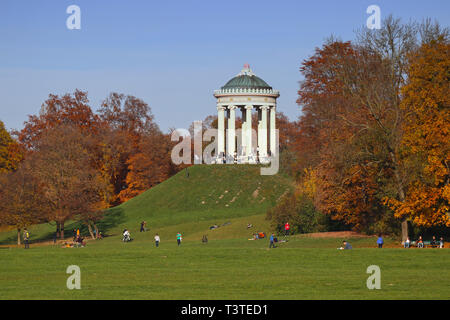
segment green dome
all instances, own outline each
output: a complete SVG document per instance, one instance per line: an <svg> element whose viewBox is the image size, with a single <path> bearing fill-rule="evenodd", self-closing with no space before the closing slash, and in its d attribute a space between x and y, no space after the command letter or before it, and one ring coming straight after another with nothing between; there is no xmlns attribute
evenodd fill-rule
<svg viewBox="0 0 450 320"><path fill-rule="evenodd" d="M249 89L247 88L264 89L273 89L265 81L253 74L248 64L246 64L240 74L228 81L221 89L231 89L242 88Z"/></svg>

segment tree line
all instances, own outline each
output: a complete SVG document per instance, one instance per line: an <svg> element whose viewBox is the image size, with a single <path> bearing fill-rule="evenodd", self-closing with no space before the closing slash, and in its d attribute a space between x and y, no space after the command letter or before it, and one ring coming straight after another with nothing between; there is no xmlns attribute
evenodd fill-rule
<svg viewBox="0 0 450 320"><path fill-rule="evenodd" d="M268 213L268 218L273 220L274 227L281 229L286 220L298 221L295 227L300 231L315 229L309 223L312 218L318 228L326 218L341 222L355 230L371 233L401 233L403 241L409 235L409 226L429 227L438 226L450 227L450 108L449 93L450 61L449 29L427 20L421 23L411 22L405 24L389 15L379 30L362 29L356 32L356 41L344 41L331 37L301 64L300 71L303 77L299 87L297 103L301 106L302 114L294 125L296 129L282 162L297 181L297 189Z"/></svg>
<svg viewBox="0 0 450 320"><path fill-rule="evenodd" d="M77 90L73 93L60 96L51 94L43 104L38 115L30 115L22 130L8 133L0 121L0 225L7 225L17 229L20 244L20 230L27 225L45 222L55 222L57 237L64 238L64 223L72 218L85 223L93 237L93 228L98 232L96 223L100 220L105 209L128 200L175 174L181 168L172 164L170 154L173 144L170 139L170 134L163 133L155 122L150 107L143 101L133 96L115 93L111 93L102 103L95 113L89 103L87 92Z"/></svg>
<svg viewBox="0 0 450 320"><path fill-rule="evenodd" d="M301 80L297 100L302 112L297 120L291 121L279 111L276 119L280 140L280 174L290 175L296 182L296 189L282 198L267 214L274 228L282 230L285 221L290 221L293 230L299 232L325 231L343 227L366 233L400 234L404 241L412 227L450 226L450 108L449 96L450 59L449 29L431 21L403 23L389 15L378 30L362 29L356 32L355 41L345 41L331 37L300 65ZM75 218L86 224L92 233L106 208L122 203L170 177L183 167L172 164L170 153L175 143L159 129L148 105L136 97L111 92L95 113L90 106L87 93L77 90L72 94L52 95L43 103L39 115L30 115L22 130L8 133L0 121L0 225L8 225L20 229L33 223L55 222L57 235L64 238L64 222ZM205 117L202 129L217 128L217 116Z"/></svg>

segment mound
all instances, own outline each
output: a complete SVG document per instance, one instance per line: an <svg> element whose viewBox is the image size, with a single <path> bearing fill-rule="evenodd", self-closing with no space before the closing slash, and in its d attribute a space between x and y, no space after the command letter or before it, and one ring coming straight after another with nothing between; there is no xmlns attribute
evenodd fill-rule
<svg viewBox="0 0 450 320"><path fill-rule="evenodd" d="M265 213L268 208L274 205L279 197L293 186L292 181L288 178L281 175L265 176L260 175L260 167L253 165L196 165L181 171L171 178L136 197L117 207L109 209L101 225L102 228L117 230L129 226L137 226L144 219L149 225L158 227L175 225L184 223L206 221L224 218L236 218Z"/></svg>

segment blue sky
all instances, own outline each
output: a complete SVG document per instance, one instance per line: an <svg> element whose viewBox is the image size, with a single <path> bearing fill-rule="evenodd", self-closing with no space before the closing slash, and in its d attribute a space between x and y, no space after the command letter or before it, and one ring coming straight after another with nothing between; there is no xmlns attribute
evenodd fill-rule
<svg viewBox="0 0 450 320"><path fill-rule="evenodd" d="M380 7L382 17L392 14L405 20L414 19L419 21L427 17L438 20L444 27L450 23L450 0L398 0L394 1L366 0L269 1L229 0L224 1L208 0L159 1L115 0L42 0L38 1L0 0L0 118L8 128L21 129L29 114L37 114L42 103L50 93L61 94L72 92L77 88L88 91L92 107L96 110L104 98L112 91L133 95L142 99L150 105L157 122L165 132L171 127L187 128L192 121L204 119L207 115L216 113L215 100L212 94L240 71L244 63L249 63L255 73L280 92L278 109L294 120L301 114L295 102L300 79L299 66L331 33L345 40L354 40L354 31L364 26L368 17L365 9L374 3ZM73 3L81 8L81 30L68 30L66 8Z"/></svg>

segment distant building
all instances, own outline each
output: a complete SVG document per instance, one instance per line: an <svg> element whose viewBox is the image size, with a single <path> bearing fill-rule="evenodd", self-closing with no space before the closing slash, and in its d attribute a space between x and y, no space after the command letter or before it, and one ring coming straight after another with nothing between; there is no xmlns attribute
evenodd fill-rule
<svg viewBox="0 0 450 320"><path fill-rule="evenodd" d="M235 163L266 163L270 162L270 156L274 156L277 152L276 147L276 100L279 96L279 91L273 89L263 80L255 75L248 64L245 64L241 72L236 76L230 80L219 90L214 90L214 95L217 99L218 121L218 126L217 163ZM242 112L242 128L235 129L236 108ZM254 109L258 113L257 130L253 129L252 118L252 112Z"/></svg>

